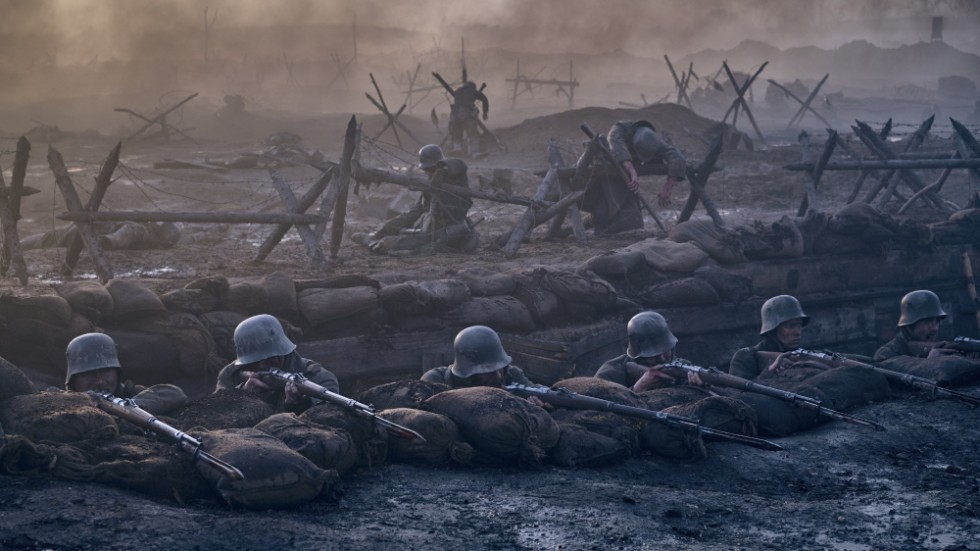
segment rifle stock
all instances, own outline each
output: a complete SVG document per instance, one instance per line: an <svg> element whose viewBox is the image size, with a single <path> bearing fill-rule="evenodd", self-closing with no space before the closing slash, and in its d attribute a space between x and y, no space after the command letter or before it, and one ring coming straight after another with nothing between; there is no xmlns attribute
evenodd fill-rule
<svg viewBox="0 0 980 551"><path fill-rule="evenodd" d="M738 434L702 426L697 419L674 415L658 411L625 405L572 392L562 388L558 390L516 384L512 384L503 388L518 396L525 397L534 396L545 402L570 409L605 410L627 416L651 420L701 435L709 435L725 441L734 442L769 451L783 451L782 446L767 440Z"/></svg>
<svg viewBox="0 0 980 551"><path fill-rule="evenodd" d="M720 386L768 396L791 403L795 406L812 411L823 417L871 427L878 431L887 430L884 426L876 422L822 406L819 399L760 384L753 381L722 372L715 369L711 369L675 361L665 365L666 369L676 369L697 374L705 384Z"/></svg>
<svg viewBox="0 0 980 551"><path fill-rule="evenodd" d="M95 403L98 408L112 415L126 420L141 428L155 433L175 443L182 449L192 455L194 459L202 462L234 480L245 480L242 472L232 465L211 455L203 450L203 444L198 440L168 424L161 421L148 412L139 407L132 399L120 398L105 392L88 391L95 399Z"/></svg>
<svg viewBox="0 0 980 551"><path fill-rule="evenodd" d="M829 367L852 366L870 369L890 379L915 388L929 391L933 396L946 397L977 405L980 405L980 397L952 390L941 386L934 380L884 368L871 364L847 358L840 354L830 354L802 349L793 350L792 355L811 359L823 363Z"/></svg>
<svg viewBox="0 0 980 551"><path fill-rule="evenodd" d="M308 397L332 403L349 410L357 415L367 418L383 427L389 434L397 437L422 443L426 442L424 437L413 430L378 416L372 407L355 400L333 392L310 380L300 373L290 373L277 369L256 372L263 382L283 388L290 382L294 383L301 394Z"/></svg>

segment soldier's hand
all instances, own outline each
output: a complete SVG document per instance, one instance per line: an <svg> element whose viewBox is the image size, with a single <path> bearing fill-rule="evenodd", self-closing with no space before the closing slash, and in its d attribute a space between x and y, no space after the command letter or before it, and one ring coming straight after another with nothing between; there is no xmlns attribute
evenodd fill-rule
<svg viewBox="0 0 980 551"><path fill-rule="evenodd" d="M947 356L952 355L958 355L960 352L954 349L948 348L936 347L931 349L926 357L929 358L934 358Z"/></svg>
<svg viewBox="0 0 980 551"><path fill-rule="evenodd" d="M675 378L661 371L656 367L652 367L647 369L645 373L634 384L632 388L633 392L638 392L675 385L677 381Z"/></svg>
<svg viewBox="0 0 980 551"><path fill-rule="evenodd" d="M273 387L263 382L259 376L259 372L250 372L247 378L241 387L243 389L252 392L263 392L273 390Z"/></svg>
<svg viewBox="0 0 980 551"><path fill-rule="evenodd" d="M693 372L687 371L687 377L688 383L691 385L700 386L704 386L705 384L698 374Z"/></svg>
<svg viewBox="0 0 980 551"><path fill-rule="evenodd" d="M542 408L548 410L553 410L553 405L545 402L536 396L528 396L527 401L534 405Z"/></svg>
<svg viewBox="0 0 980 551"><path fill-rule="evenodd" d="M673 188L677 180L668 176L663 189L658 194L658 204L662 207L669 207L671 204L671 196Z"/></svg>
<svg viewBox="0 0 980 551"><path fill-rule="evenodd" d="M288 381L284 388L285 398L285 404L300 404L308 401L309 399L300 392L294 381Z"/></svg>
<svg viewBox="0 0 980 551"><path fill-rule="evenodd" d="M790 351L788 352L784 352L778 355L768 367L767 370L771 372L778 373L784 371L792 366L794 362L790 359L794 354L794 352Z"/></svg>

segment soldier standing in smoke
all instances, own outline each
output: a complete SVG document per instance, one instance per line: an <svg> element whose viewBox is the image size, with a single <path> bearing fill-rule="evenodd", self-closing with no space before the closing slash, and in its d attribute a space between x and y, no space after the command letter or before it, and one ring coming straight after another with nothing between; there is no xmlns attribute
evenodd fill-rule
<svg viewBox="0 0 980 551"><path fill-rule="evenodd" d="M473 81L465 81L461 86L452 92L453 100L449 121L449 133L451 142L460 150L472 154L480 149L478 140L474 145L471 140L483 138L478 117L480 113L476 105L477 100L482 103L482 115L484 122L488 117L489 104L487 96L478 89Z"/></svg>

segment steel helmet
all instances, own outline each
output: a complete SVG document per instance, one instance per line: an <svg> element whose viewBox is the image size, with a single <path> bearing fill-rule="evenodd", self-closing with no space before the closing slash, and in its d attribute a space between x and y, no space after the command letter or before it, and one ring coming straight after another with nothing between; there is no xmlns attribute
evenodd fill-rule
<svg viewBox="0 0 980 551"><path fill-rule="evenodd" d="M426 170L433 168L440 162L444 161L445 159L443 152L439 146L435 144L429 144L424 146L420 149L418 154L419 158L419 163L418 165L421 169Z"/></svg>
<svg viewBox="0 0 980 551"><path fill-rule="evenodd" d="M74 338L66 347L67 369L65 383L66 389L72 377L77 374L108 368L122 369L117 354L116 345L112 338L102 333L87 333Z"/></svg>
<svg viewBox="0 0 980 551"><path fill-rule="evenodd" d="M641 162L648 162L654 159L658 151L661 142L652 128L645 126L641 126L634 131L632 139L633 150Z"/></svg>
<svg viewBox="0 0 980 551"><path fill-rule="evenodd" d="M493 372L509 365L513 359L504 350L498 334L491 328L484 326L471 326L459 332L454 341L454 361L450 368L453 375L462 378L467 378L474 375Z"/></svg>
<svg viewBox="0 0 980 551"><path fill-rule="evenodd" d="M781 324L787 321L796 319L800 319L804 326L808 324L811 318L802 311L800 303L795 297L788 295L779 295L769 299L762 305L761 312L762 324L760 334L764 334L776 329Z"/></svg>
<svg viewBox="0 0 980 551"><path fill-rule="evenodd" d="M628 343L627 356L632 359L655 357L671 350L676 346L677 339L670 330L664 317L656 312L648 311L637 314L628 322L627 329Z"/></svg>
<svg viewBox="0 0 980 551"><path fill-rule="evenodd" d="M284 356L295 350L296 345L287 338L279 321L273 316L266 314L262 314L245 319L236 327L233 338L236 350L237 358L234 364L239 365L249 364L277 356Z"/></svg>
<svg viewBox="0 0 980 551"><path fill-rule="evenodd" d="M916 290L905 295L901 300L901 315L898 324L899 327L910 326L923 319L936 317L937 318L944 319L947 315L942 308L938 297L934 292L927 290Z"/></svg>

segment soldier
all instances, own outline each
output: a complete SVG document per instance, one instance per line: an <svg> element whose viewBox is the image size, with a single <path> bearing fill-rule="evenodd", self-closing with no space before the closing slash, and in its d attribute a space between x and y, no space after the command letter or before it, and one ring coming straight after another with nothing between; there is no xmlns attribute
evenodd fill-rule
<svg viewBox="0 0 980 551"><path fill-rule="evenodd" d="M301 394L294 383L290 382L282 389L271 386L262 381L259 374L262 370L277 369L291 373L300 373L308 379L335 393L339 393L339 384L335 375L312 360L301 357L296 350L296 345L287 338L279 321L271 315L264 314L251 317L241 322L236 328L233 338L238 359L222 369L218 376L216 391L231 388L243 389L257 394L280 411L299 413L314 405L312 399Z"/></svg>
<svg viewBox="0 0 980 551"><path fill-rule="evenodd" d="M513 383L531 386L535 386L525 375L522 369L511 364L512 358L505 352L498 334L492 328L477 325L468 327L459 332L454 340L454 362L448 366L433 368L424 373L420 379L424 381L445 384L455 388L482 386L500 387Z"/></svg>
<svg viewBox="0 0 980 551"><path fill-rule="evenodd" d="M792 351L800 347L803 326L809 324L810 318L803 311L799 302L795 297L788 295L780 295L766 300L761 309L762 323L760 333L762 339L756 346L739 349L731 359L728 372L733 375L747 379L755 379L765 370L779 373L792 365L790 358ZM768 352L779 352L780 354L774 361L767 365L760 365L756 355L759 351Z"/></svg>
<svg viewBox="0 0 980 551"><path fill-rule="evenodd" d="M646 121L627 121L616 122L602 139L606 141L615 162L623 167L630 181L624 182L617 167L610 171L597 171L587 186L581 209L591 214L592 221L596 234L611 234L629 230L643 228L643 216L637 194L639 187L636 165L659 163L667 164L668 174L664 187L658 195L659 204L663 207L670 206L670 196L675 183L686 178L686 161L681 153L658 134L652 124Z"/></svg>
<svg viewBox="0 0 980 551"><path fill-rule="evenodd" d="M177 224L170 222L98 222L92 226L99 235L98 239L101 247L107 250L140 249L165 249L175 247L181 236L181 229ZM42 233L29 236L21 240L21 246L23 250L57 248L67 247L78 235L75 225L71 224Z"/></svg>
<svg viewBox="0 0 980 551"><path fill-rule="evenodd" d="M941 307L938 296L930 290L916 290L905 295L901 300L900 306L901 314L898 323L899 331L895 338L878 349L874 356L874 361L879 362L897 356L913 356L908 344L911 341L935 341L939 331L939 324L947 315ZM934 348L927 354L930 358L946 354L956 354L954 350L939 348Z"/></svg>
<svg viewBox="0 0 980 551"><path fill-rule="evenodd" d="M442 251L471 252L476 249L479 239L467 218L467 213L473 202L468 196L458 195L446 189L446 185L469 189L467 165L459 159L445 158L440 147L433 143L420 148L418 166L428 175L432 189L421 194L416 203L409 211L390 220L368 238L360 237L354 239L366 244L374 253L401 253Z"/></svg>
<svg viewBox="0 0 980 551"><path fill-rule="evenodd" d="M66 349L67 369L65 384L65 390L76 392L94 391L105 392L121 398L131 398L142 408L155 415L164 414L186 404L188 400L183 390L173 384L160 384L149 387L139 386L128 380L122 382L122 369L118 358L116 345L112 338L102 333L88 333L79 336L70 341Z"/></svg>
<svg viewBox="0 0 980 551"><path fill-rule="evenodd" d="M477 101L482 102L482 115L485 122L488 117L489 103L487 98L476 86L473 81L466 81L458 88L452 92L453 100L450 113L449 126L450 139L463 151L467 150L471 138L477 138L482 136L478 119L479 112L476 106Z"/></svg>
<svg viewBox="0 0 980 551"><path fill-rule="evenodd" d="M667 374L660 367L675 360L674 349L678 341L669 328L666 319L660 314L653 311L646 311L633 316L627 326L628 347L626 354L605 362L595 374L596 378L607 380L627 387L636 392L687 383L701 385L700 377L693 373L687 373L686 378L680 378Z"/></svg>

